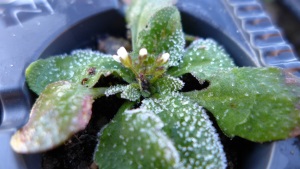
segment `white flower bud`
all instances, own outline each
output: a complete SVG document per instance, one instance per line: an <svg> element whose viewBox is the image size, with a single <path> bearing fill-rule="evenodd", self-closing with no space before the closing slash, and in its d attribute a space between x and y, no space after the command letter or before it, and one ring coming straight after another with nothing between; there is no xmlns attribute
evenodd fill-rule
<svg viewBox="0 0 300 169"><path fill-rule="evenodd" d="M120 47L117 51L117 54L119 55L113 55L113 59L118 62L122 63L125 67L129 68L133 65L132 64L131 58L128 53L124 47Z"/></svg>
<svg viewBox="0 0 300 169"><path fill-rule="evenodd" d="M140 57L141 56L144 56L148 54L147 49L145 48L141 48L139 52Z"/></svg>
<svg viewBox="0 0 300 169"><path fill-rule="evenodd" d="M116 55L114 55L112 56L115 61L120 63L121 61L120 60L120 56Z"/></svg>
<svg viewBox="0 0 300 169"><path fill-rule="evenodd" d="M118 49L117 52L118 56L120 57L124 60L126 60L128 57L128 53L124 47L122 47Z"/></svg>
<svg viewBox="0 0 300 169"><path fill-rule="evenodd" d="M169 60L170 56L170 54L169 53L165 53L163 54L162 54L161 58L163 63L165 63Z"/></svg>

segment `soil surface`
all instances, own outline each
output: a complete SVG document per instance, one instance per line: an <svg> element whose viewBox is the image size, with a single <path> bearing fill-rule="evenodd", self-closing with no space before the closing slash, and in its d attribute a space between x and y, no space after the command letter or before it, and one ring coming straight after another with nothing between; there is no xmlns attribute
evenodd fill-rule
<svg viewBox="0 0 300 169"><path fill-rule="evenodd" d="M43 154L42 163L42 167L45 169L86 169L93 168L93 158L94 150L97 144L98 137L98 133L103 126L109 122L117 111L124 101L115 97L103 97L96 100L93 105L93 112L92 117L86 129L80 132L75 135L68 141L63 145L53 150L47 152Z"/></svg>

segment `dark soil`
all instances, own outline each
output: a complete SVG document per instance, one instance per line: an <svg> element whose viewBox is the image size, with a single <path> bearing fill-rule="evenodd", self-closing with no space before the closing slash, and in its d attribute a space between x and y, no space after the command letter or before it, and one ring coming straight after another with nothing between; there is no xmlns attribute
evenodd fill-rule
<svg viewBox="0 0 300 169"><path fill-rule="evenodd" d="M97 144L98 137L98 133L102 127L110 121L124 101L115 97L102 97L94 102L93 107L93 114L91 120L88 125L86 129L80 132L75 135L67 142L63 145L53 150L47 152L43 154L42 163L42 167L45 169L89 169L93 162L93 156L95 147Z"/></svg>

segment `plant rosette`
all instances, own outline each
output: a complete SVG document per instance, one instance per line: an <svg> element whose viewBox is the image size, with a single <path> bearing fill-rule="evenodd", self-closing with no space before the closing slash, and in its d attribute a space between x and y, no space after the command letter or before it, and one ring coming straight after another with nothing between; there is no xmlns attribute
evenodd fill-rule
<svg viewBox="0 0 300 169"><path fill-rule="evenodd" d="M127 10L126 17L130 28L133 49L130 53L123 47L117 50L116 55L109 55L89 50L77 50L68 55L63 55L36 61L29 66L26 71L26 77L29 87L39 96L32 109L29 122L12 136L11 145L16 152L23 153L34 153L49 150L65 142L74 134L86 127L91 117L93 100L102 97L116 95L121 98L127 100L109 124L102 128L99 134L98 144L95 150L94 161L101 168L226 168L226 158L218 136L207 114L207 110L212 113L222 131L229 137L238 136L254 142L263 142L284 139L300 135L300 79L281 69L272 67L256 68L235 66L233 62L223 48L211 39L196 39L185 49L185 36L182 30L180 15L172 0L159 1L155 0L136 0L131 3ZM180 77L186 74L192 74L201 85L206 82L210 85L203 89L185 92L181 90L185 84ZM101 77L113 76L123 80L128 84L120 84L107 87L101 86L94 87Z"/></svg>

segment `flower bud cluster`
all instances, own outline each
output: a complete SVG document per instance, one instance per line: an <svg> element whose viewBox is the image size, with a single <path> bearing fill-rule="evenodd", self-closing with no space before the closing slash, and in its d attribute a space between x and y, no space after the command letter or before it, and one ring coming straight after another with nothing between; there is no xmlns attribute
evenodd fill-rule
<svg viewBox="0 0 300 169"><path fill-rule="evenodd" d="M123 64L125 67L130 68L132 67L132 60L127 51L124 47L122 47L117 50L117 55L113 55L113 59L118 62ZM170 54L168 53L164 53L157 58L156 62L158 65L162 65L166 63L169 59L170 58ZM146 48L141 48L139 52L139 58L143 58L147 57L148 53Z"/></svg>
<svg viewBox="0 0 300 169"><path fill-rule="evenodd" d="M124 47L122 47L117 50L117 55L112 56L114 60L120 63L126 67L132 70L135 75L137 79L137 81L142 82L145 84L149 82L154 81L164 73L166 69L163 65L169 61L170 55L169 53L164 53L160 55L155 59L150 57L146 48L140 48L139 53L138 60L132 61L132 58ZM150 63L149 61L150 58Z"/></svg>

